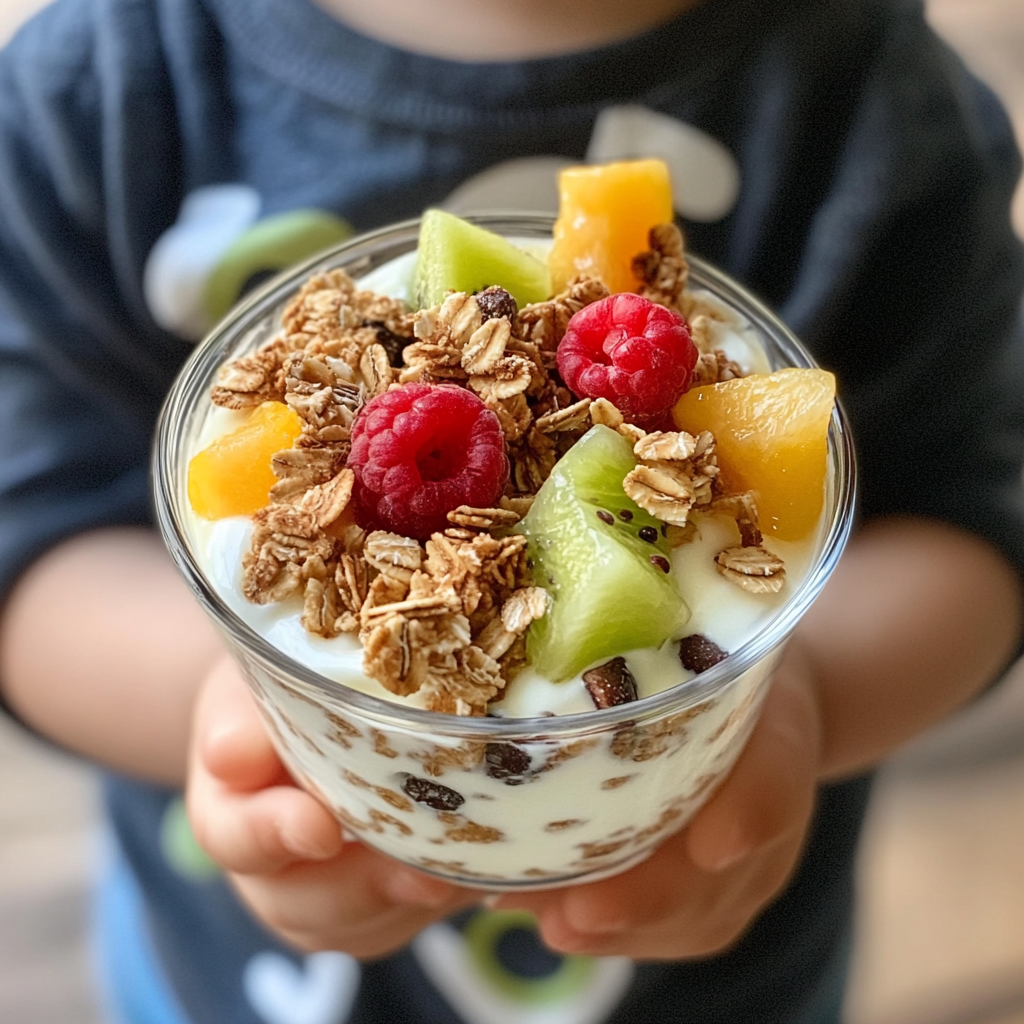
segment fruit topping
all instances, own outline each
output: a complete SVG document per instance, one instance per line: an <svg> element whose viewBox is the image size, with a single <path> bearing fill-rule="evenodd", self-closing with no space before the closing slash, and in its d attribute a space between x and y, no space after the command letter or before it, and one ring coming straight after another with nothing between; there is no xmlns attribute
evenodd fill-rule
<svg viewBox="0 0 1024 1024"><path fill-rule="evenodd" d="M559 176L559 216L554 229L554 243L548 258L555 292L561 292L576 277L582 275L600 278L612 292L635 291L639 284L632 268L634 258L649 248L649 233L653 227L673 221L673 207L668 169L661 160L638 160L595 166L577 166L564 169Z"/></svg>
<svg viewBox="0 0 1024 1024"><path fill-rule="evenodd" d="M448 526L447 514L459 507L488 508L496 504L504 490L509 472L502 429L495 414L473 392L457 386L413 383L387 391L366 404L353 425L348 465L355 473L356 518L365 529L386 529L411 538L424 539Z"/></svg>
<svg viewBox="0 0 1024 1024"><path fill-rule="evenodd" d="M401 787L404 792L415 801L440 811L455 811L465 802L465 798L455 790L435 782L410 775L405 775Z"/></svg>
<svg viewBox="0 0 1024 1024"><path fill-rule="evenodd" d="M596 708L602 709L638 700L638 695L636 682L625 661L621 656L612 659L606 663L584 672L582 678L585 686Z"/></svg>
<svg viewBox="0 0 1024 1024"><path fill-rule="evenodd" d="M663 426L672 407L688 386L698 355L685 322L679 314L642 297L628 293L620 293L592 303L572 316L557 351L558 369L567 386L579 397L604 398L616 406L627 420L646 429L654 429Z"/></svg>
<svg viewBox="0 0 1024 1024"><path fill-rule="evenodd" d="M420 308L428 308L443 302L448 292L476 293L491 286L499 286L511 295L519 305L544 301L551 295L550 274L545 263L502 237L441 210L426 210L422 219L413 292Z"/></svg>
<svg viewBox="0 0 1024 1024"><path fill-rule="evenodd" d="M835 378L823 370L791 368L764 375L754 375L689 390L672 410L678 428L694 433L708 429L715 437L723 492L754 491L761 533L791 542L806 537L816 528L824 502L827 461L827 434L835 396Z"/></svg>
<svg viewBox="0 0 1024 1024"><path fill-rule="evenodd" d="M533 623L527 634L527 655L537 672L556 682L572 677L593 663L640 647L657 647L678 633L689 616L668 569L668 545L659 532L660 523L625 494L622 479L637 465L630 442L610 428L599 425L588 431L555 465L518 530L528 537L535 584L548 590L550 599L547 614ZM611 522L595 513L612 509L630 511L629 520L610 516ZM656 542L640 539L639 530L654 527L658 536ZM664 565L652 565L652 547Z"/></svg>
<svg viewBox="0 0 1024 1024"><path fill-rule="evenodd" d="M816 525L822 506L834 381L821 371L795 370L732 380L744 370L711 344L720 309L686 288L688 267L662 163L642 161L599 168L574 168L562 177L563 205L552 261L571 285L553 298L547 266L505 239L439 210L424 215L414 277L421 310L359 287L341 270L313 277L286 308L283 332L225 367L210 398L228 409L259 406L247 422L195 456L189 468L188 494L199 516L253 515L253 528L243 562L243 594L257 605L301 596L303 629L326 639L353 632L363 650L363 673L400 698L417 694L423 708L447 714L483 715L525 665L551 683L582 677L597 708L638 699L625 657L679 640L689 616L676 576L688 559L671 554L700 537L701 514L734 518L740 546L700 542L721 576L752 594L776 593L785 585L785 566L761 535L797 540ZM482 771L512 786L538 774L527 748L494 742L484 750ZM461 795L427 780L403 775L406 794L440 811L458 808ZM702 672L727 654L697 633L679 642L678 657L690 671Z"/></svg>
<svg viewBox="0 0 1024 1024"><path fill-rule="evenodd" d="M712 667L727 657L728 653L704 635L697 633L682 638L679 643L679 657L684 668L698 674Z"/></svg>
<svg viewBox="0 0 1024 1024"><path fill-rule="evenodd" d="M256 407L241 426L219 437L210 445L191 459L188 472L188 496L193 509L199 516L212 520L239 515L250 515L267 505L271 489L278 481L271 467L271 460L275 454L292 447L302 431L302 422L296 413L281 402L265 402Z"/></svg>

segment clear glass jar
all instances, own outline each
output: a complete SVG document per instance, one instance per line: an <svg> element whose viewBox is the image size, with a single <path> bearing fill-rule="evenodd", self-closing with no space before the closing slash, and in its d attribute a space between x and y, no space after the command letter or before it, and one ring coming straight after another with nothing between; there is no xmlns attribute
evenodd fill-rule
<svg viewBox="0 0 1024 1024"><path fill-rule="evenodd" d="M341 267L357 280L417 247L418 221L410 221L351 240L274 280L242 304L194 351L170 393L158 429L153 472L157 518L174 561L225 639L249 683L281 756L296 780L321 799L356 838L402 861L459 883L493 890L544 887L587 881L622 871L646 857L664 837L683 827L733 765L751 729L786 640L835 567L851 530L854 506L854 453L841 408L834 409L828 442L830 469L821 540L806 575L777 613L728 658L689 681L639 701L589 713L527 719L454 717L379 699L324 677L280 651L236 613L202 568L187 491L187 470L211 413L209 394L221 365L268 342L279 329L281 312L304 281L313 274ZM815 365L800 343L763 304L719 271L691 255L690 286L706 288L747 317L774 367ZM550 240L551 217L492 214L471 219L510 238Z"/></svg>

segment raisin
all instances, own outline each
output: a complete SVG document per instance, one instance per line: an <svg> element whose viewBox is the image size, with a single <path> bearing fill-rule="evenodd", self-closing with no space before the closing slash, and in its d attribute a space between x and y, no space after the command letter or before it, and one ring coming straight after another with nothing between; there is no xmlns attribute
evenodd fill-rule
<svg viewBox="0 0 1024 1024"><path fill-rule="evenodd" d="M587 690L597 709L611 707L638 700L636 681L622 657L617 657L602 665L584 672L582 677Z"/></svg>
<svg viewBox="0 0 1024 1024"><path fill-rule="evenodd" d="M681 639L679 643L679 655L683 667L696 673L705 671L726 658L729 654L703 634L693 634Z"/></svg>
<svg viewBox="0 0 1024 1024"><path fill-rule="evenodd" d="M404 366L402 353L405 346L409 343L409 339L401 337L390 330L383 321L369 320L364 321L365 326L375 328L377 337L377 341L385 350L390 365L397 368Z"/></svg>
<svg viewBox="0 0 1024 1024"><path fill-rule="evenodd" d="M402 783L402 790L415 801L439 811L453 811L457 809L464 803L465 799L462 795L455 791L438 783L416 777L408 774Z"/></svg>
<svg viewBox="0 0 1024 1024"><path fill-rule="evenodd" d="M491 742L486 745L484 757L487 775L495 779L503 781L507 785L518 785L527 781L531 767L531 757L527 751L514 743L502 742Z"/></svg>
<svg viewBox="0 0 1024 1024"><path fill-rule="evenodd" d="M517 303L511 294L497 286L491 286L477 293L475 297L484 320L505 317L511 322L518 312Z"/></svg>

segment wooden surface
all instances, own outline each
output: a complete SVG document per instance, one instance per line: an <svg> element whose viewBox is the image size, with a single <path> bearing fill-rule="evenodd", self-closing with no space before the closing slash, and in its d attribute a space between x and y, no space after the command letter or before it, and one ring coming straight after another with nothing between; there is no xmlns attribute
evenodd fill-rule
<svg viewBox="0 0 1024 1024"><path fill-rule="evenodd" d="M1024 1024L1024 673L1019 668L1001 690L904 752L885 769L872 802L859 860L860 901L855 957L847 1007L847 1024Z"/></svg>
<svg viewBox="0 0 1024 1024"><path fill-rule="evenodd" d="M847 1024L1024 1024L1024 674L1019 672L1001 692L908 750L885 770L872 807L860 862L861 906ZM97 1024L87 951L88 884L98 844L94 785L88 770L30 740L0 719L0 1021L4 1024ZM932 0L932 22L954 43L974 70L1001 94L1024 140L1024 0ZM0 0L0 43L37 4L39 0ZM1024 190L1015 207L1017 227L1024 236Z"/></svg>
<svg viewBox="0 0 1024 1024"><path fill-rule="evenodd" d="M90 774L79 764L24 735L0 715L0 1021L4 1024L99 1024L93 996L88 945L89 883L98 843L95 789Z"/></svg>

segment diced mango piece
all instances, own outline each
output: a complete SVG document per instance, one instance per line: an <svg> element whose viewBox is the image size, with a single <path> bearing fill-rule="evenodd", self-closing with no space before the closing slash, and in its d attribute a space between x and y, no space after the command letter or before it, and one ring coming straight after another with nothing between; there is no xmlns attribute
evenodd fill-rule
<svg viewBox="0 0 1024 1024"><path fill-rule="evenodd" d="M661 160L649 159L592 166L577 166L564 169L559 176L560 206L549 263L555 293L562 291L575 276L586 275L600 277L612 292L636 291L639 283L630 269L634 257L650 248L648 239L650 228L673 220L671 186L667 166Z"/></svg>
<svg viewBox="0 0 1024 1024"><path fill-rule="evenodd" d="M823 370L790 368L765 375L755 375L692 389L674 407L673 416L678 427L694 434L706 429L714 434L723 487L727 491L754 491L763 535L784 540L799 540L809 535L816 526L823 507L827 466L827 434L835 396L835 377Z"/></svg>
<svg viewBox="0 0 1024 1024"><path fill-rule="evenodd" d="M301 420L291 408L281 402L265 402L256 408L242 425L219 438L191 459L188 474L188 496L194 511L203 518L214 520L232 516L253 514L268 503L270 489L278 481L271 468L271 458L278 452L291 448L301 433Z"/></svg>

